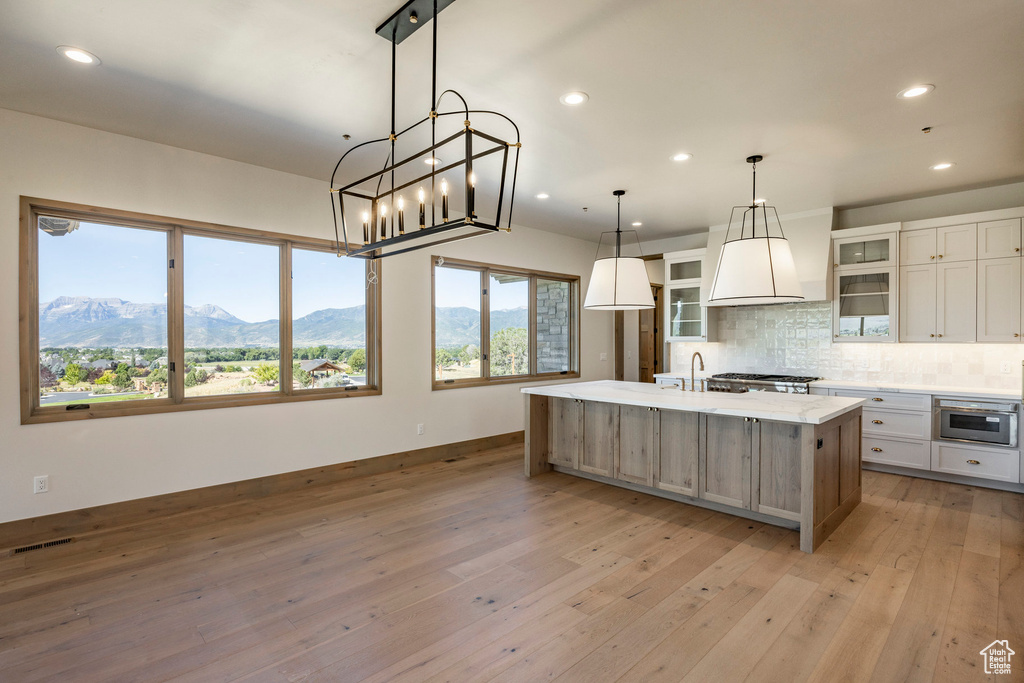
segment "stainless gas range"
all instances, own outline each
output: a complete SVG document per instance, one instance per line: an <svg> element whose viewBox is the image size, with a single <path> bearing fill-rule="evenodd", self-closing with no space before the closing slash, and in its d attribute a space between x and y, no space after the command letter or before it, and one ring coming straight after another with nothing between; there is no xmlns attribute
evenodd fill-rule
<svg viewBox="0 0 1024 683"><path fill-rule="evenodd" d="M707 391L713 391L735 393L742 393L755 391L808 394L810 382L821 379L818 377L738 373L718 373L707 380Z"/></svg>

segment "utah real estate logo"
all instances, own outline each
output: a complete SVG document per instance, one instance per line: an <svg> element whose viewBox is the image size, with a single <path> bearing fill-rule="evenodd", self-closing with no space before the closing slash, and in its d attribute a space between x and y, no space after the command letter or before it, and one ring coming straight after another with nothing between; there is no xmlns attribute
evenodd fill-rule
<svg viewBox="0 0 1024 683"><path fill-rule="evenodd" d="M984 670L985 674L1011 674L1011 669L1010 658L1016 653L1010 649L1007 640L995 640L979 652L984 658Z"/></svg>

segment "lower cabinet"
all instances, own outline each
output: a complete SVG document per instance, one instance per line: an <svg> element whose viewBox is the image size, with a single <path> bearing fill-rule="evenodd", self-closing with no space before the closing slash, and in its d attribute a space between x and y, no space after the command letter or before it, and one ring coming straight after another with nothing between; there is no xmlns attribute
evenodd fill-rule
<svg viewBox="0 0 1024 683"><path fill-rule="evenodd" d="M699 497L711 501L799 521L801 507L801 464L805 431L800 424L765 421L754 418L723 416L707 414L705 431L705 456L701 462ZM834 467L836 477L827 477L839 481L839 462L837 445L827 451L831 457L822 462L825 468ZM833 489L839 491L837 482Z"/></svg>
<svg viewBox="0 0 1024 683"><path fill-rule="evenodd" d="M706 418L704 456L700 464L698 497L714 502L746 509L751 508L752 422L750 417L737 417L708 414Z"/></svg>
<svg viewBox="0 0 1024 683"><path fill-rule="evenodd" d="M547 423L548 430L547 439L547 459L550 464L578 469L580 449L582 438L581 425L582 427L583 403L579 399L556 398L549 398L549 415Z"/></svg>
<svg viewBox="0 0 1024 683"><path fill-rule="evenodd" d="M657 426L659 412L649 407L622 405L619 409L619 430L618 457L615 461L615 478L633 483L652 486L654 482L654 465L656 449Z"/></svg>
<svg viewBox="0 0 1024 683"><path fill-rule="evenodd" d="M583 435L578 468L583 471L604 476L613 476L619 453L620 406L616 404L583 400Z"/></svg>
<svg viewBox="0 0 1024 683"><path fill-rule="evenodd" d="M976 447L938 442L933 442L931 452L931 469L935 471L976 477L1018 484L1020 480L1020 450L996 449L989 447Z"/></svg>
<svg viewBox="0 0 1024 683"><path fill-rule="evenodd" d="M693 497L698 497L699 414L679 411L659 411L654 413L657 417L656 451L654 461L654 486L660 489Z"/></svg>

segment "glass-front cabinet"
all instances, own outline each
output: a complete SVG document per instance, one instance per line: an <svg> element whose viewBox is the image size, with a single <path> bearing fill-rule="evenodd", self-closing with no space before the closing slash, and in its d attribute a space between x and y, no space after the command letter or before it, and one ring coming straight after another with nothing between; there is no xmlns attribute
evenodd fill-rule
<svg viewBox="0 0 1024 683"><path fill-rule="evenodd" d="M708 341L708 309L701 305L701 284L703 259L706 249L696 249L665 254L665 317L666 341Z"/></svg>
<svg viewBox="0 0 1024 683"><path fill-rule="evenodd" d="M853 236L833 239L834 268L833 323L833 342L859 341L890 342L897 339L896 294L897 232Z"/></svg>

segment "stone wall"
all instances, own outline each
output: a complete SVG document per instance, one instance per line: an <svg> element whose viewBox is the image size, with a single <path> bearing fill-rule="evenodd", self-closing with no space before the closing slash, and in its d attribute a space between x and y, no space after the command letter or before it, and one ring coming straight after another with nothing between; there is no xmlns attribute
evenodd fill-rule
<svg viewBox="0 0 1024 683"><path fill-rule="evenodd" d="M548 280L537 280L537 373L569 371L571 322L569 309L570 301L570 283Z"/></svg>

